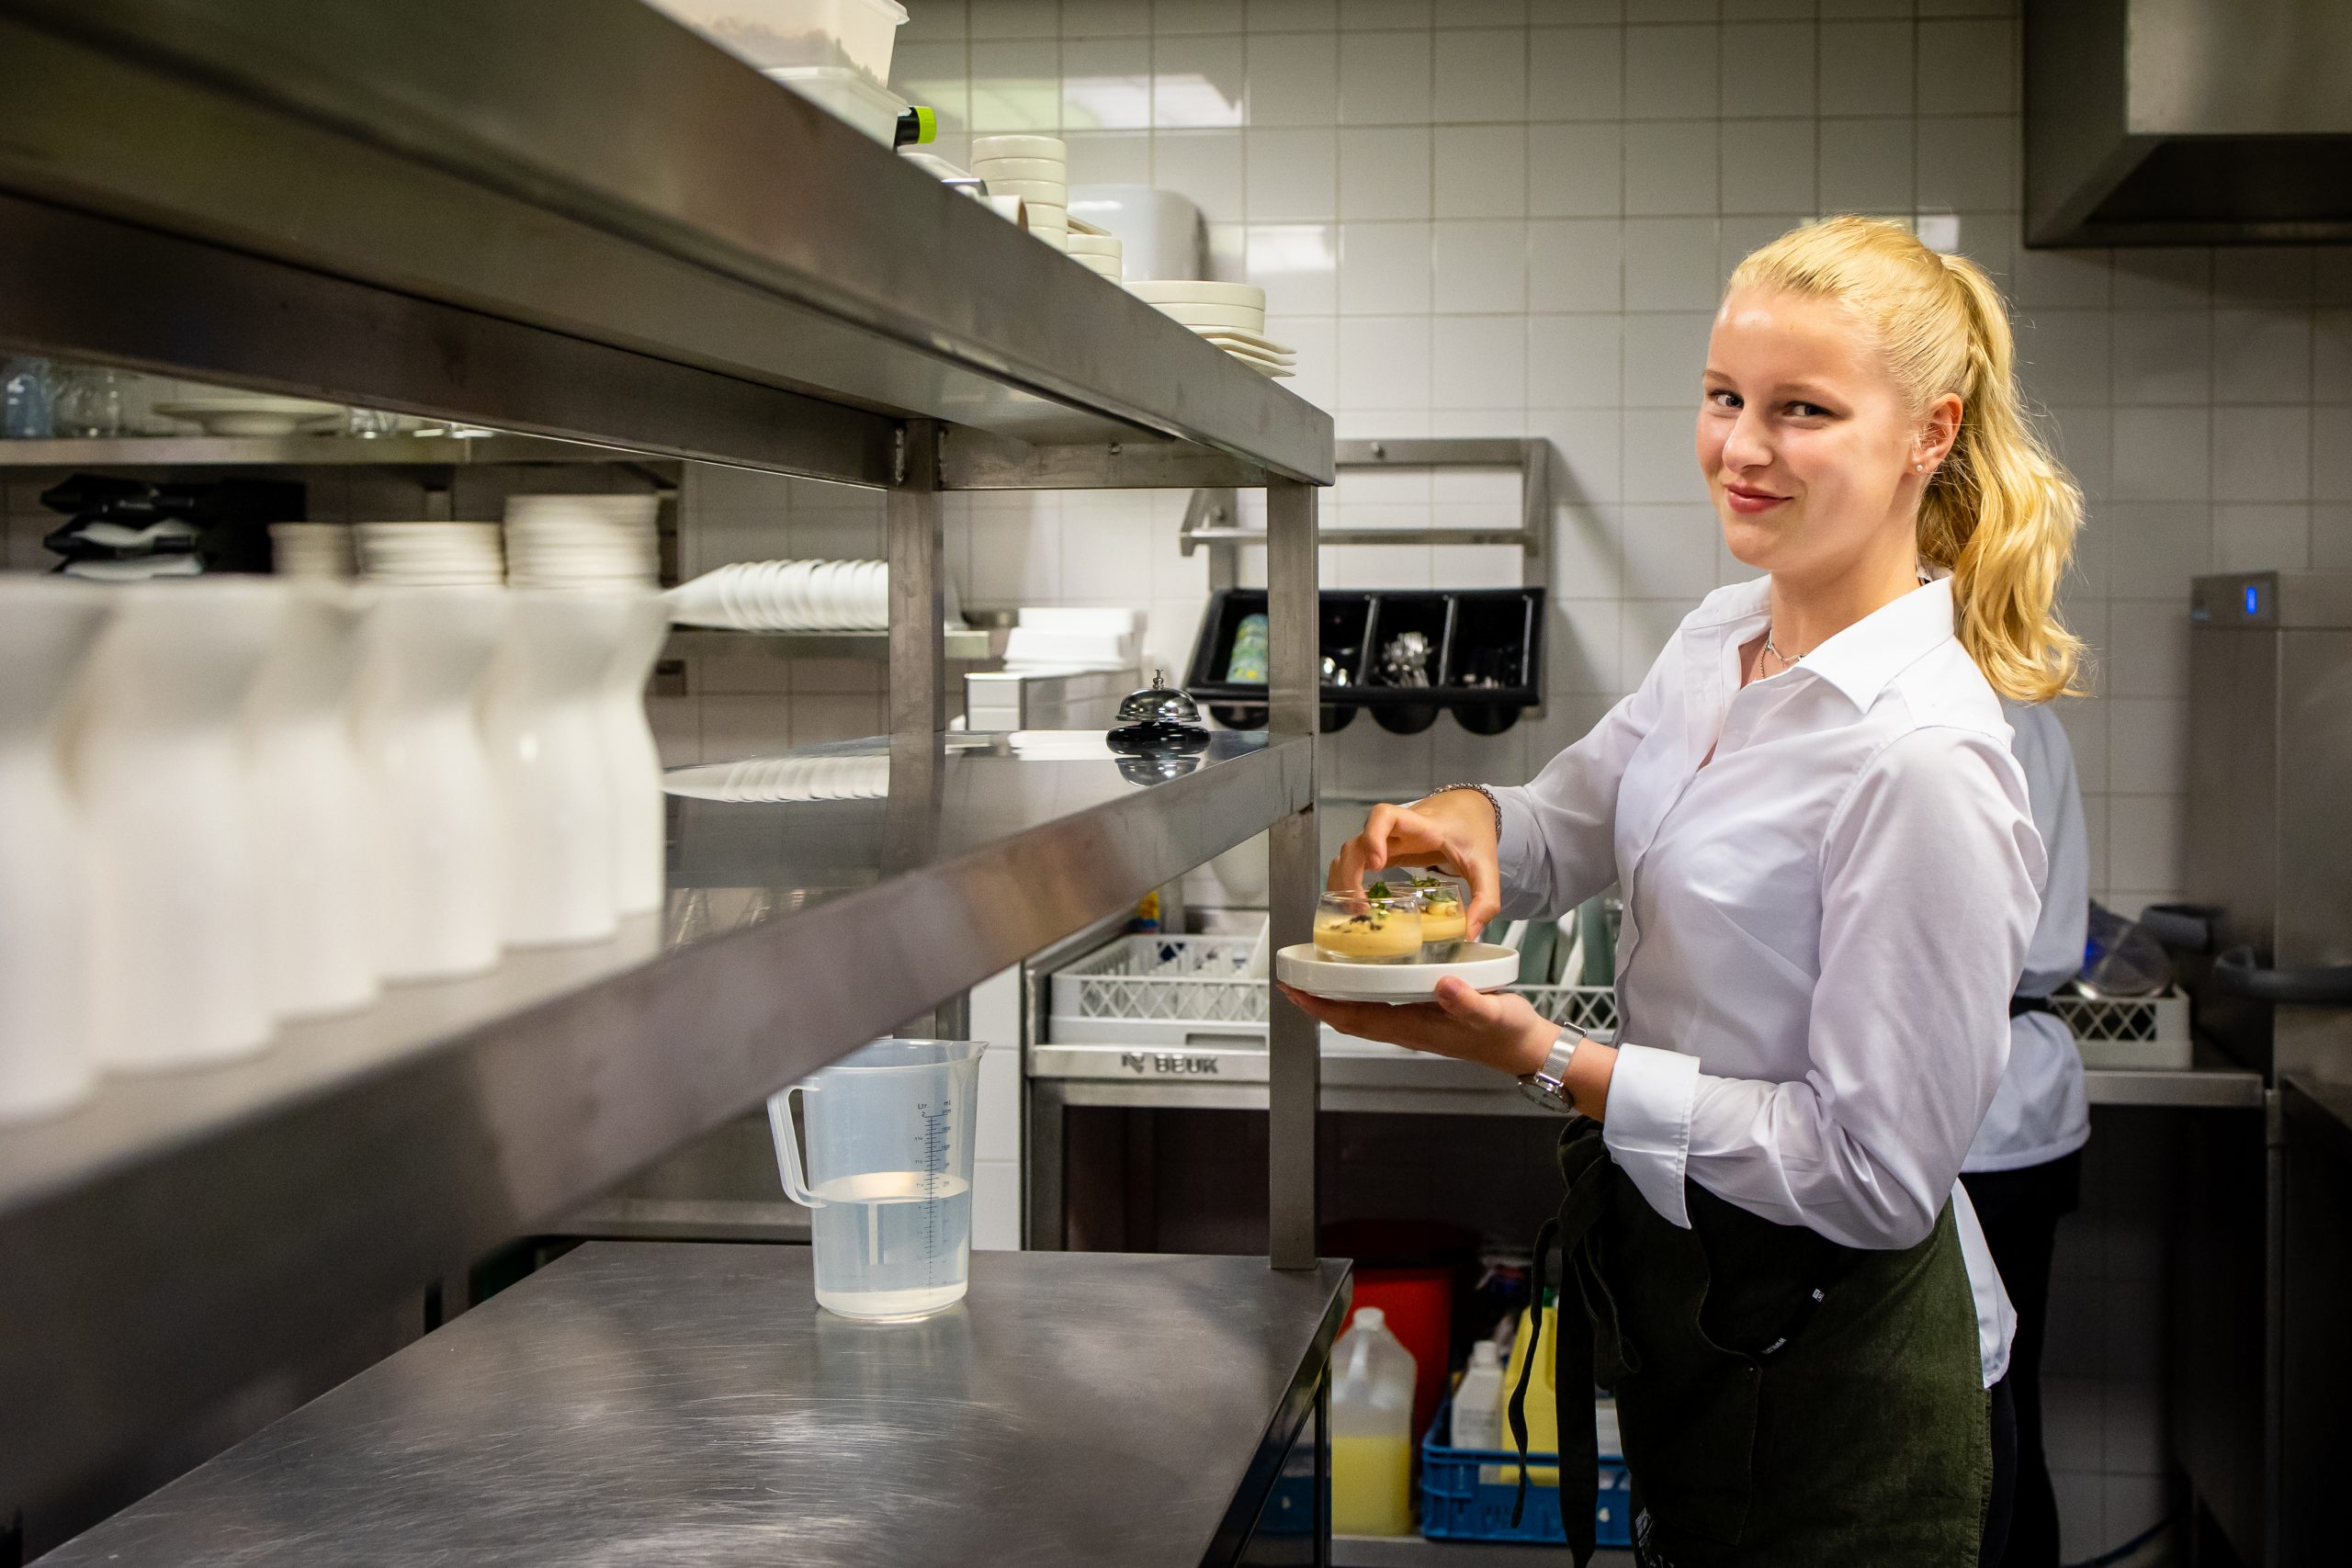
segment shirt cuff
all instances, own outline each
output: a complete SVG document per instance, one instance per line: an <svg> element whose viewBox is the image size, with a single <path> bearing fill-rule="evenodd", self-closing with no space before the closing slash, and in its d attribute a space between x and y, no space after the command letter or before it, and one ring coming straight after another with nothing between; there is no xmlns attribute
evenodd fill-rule
<svg viewBox="0 0 2352 1568"><path fill-rule="evenodd" d="M1491 791L1501 818L1497 850L1502 919L1543 918L1554 912L1543 908L1546 892L1537 873L1541 865L1542 847L1536 832L1533 809L1526 798L1523 786L1495 786Z"/></svg>
<svg viewBox="0 0 2352 1568"><path fill-rule="evenodd" d="M1608 1089L1602 1140L1617 1164L1661 1216L1679 1228L1690 1229L1685 1190L1690 1130L1700 1072L1699 1058L1678 1052L1633 1044L1620 1044Z"/></svg>

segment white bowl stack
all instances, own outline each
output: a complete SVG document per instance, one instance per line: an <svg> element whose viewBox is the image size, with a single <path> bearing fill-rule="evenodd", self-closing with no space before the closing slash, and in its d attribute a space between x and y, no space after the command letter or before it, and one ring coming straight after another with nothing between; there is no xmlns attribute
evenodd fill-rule
<svg viewBox="0 0 2352 1568"><path fill-rule="evenodd" d="M672 590L667 596L674 623L759 631L880 631L888 629L888 565L880 560L780 560L727 565Z"/></svg>
<svg viewBox="0 0 2352 1568"><path fill-rule="evenodd" d="M514 587L600 591L659 587L658 497L649 493L617 494L516 494L507 500L503 532L508 582Z"/></svg>
<svg viewBox="0 0 2352 1568"><path fill-rule="evenodd" d="M270 524L275 575L284 578L315 581L348 581L356 575L354 528L345 525L311 522L290 522Z"/></svg>
<svg viewBox="0 0 2352 1568"><path fill-rule="evenodd" d="M506 580L500 524L482 522L402 521L356 524L359 561L364 576L371 581L411 586L501 586Z"/></svg>
<svg viewBox="0 0 2352 1568"><path fill-rule="evenodd" d="M724 763L692 765L672 770L664 775L663 788L669 795L728 802L781 802L876 799L888 796L889 757L819 755L775 758L756 758Z"/></svg>
<svg viewBox="0 0 2352 1568"><path fill-rule="evenodd" d="M1265 337L1265 292L1257 286L1202 280L1136 281L1125 285L1130 293L1192 330L1250 368L1273 378L1292 376L1296 352Z"/></svg>
<svg viewBox="0 0 2352 1568"><path fill-rule="evenodd" d="M1025 202L1029 233L1057 249L1066 249L1069 236L1067 150L1060 138L1037 135L993 135L972 140L972 175L985 182L990 197L1016 196Z"/></svg>
<svg viewBox="0 0 2352 1568"><path fill-rule="evenodd" d="M1072 231L1067 236L1066 250L1072 259L1115 284L1123 281L1123 251L1121 239L1112 235Z"/></svg>

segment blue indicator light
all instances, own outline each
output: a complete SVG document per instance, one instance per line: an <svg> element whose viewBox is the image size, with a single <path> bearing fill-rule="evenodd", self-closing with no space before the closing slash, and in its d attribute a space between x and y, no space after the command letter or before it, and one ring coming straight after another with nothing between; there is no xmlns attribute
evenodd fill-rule
<svg viewBox="0 0 2352 1568"><path fill-rule="evenodd" d="M2258 585L2249 584L2245 588L2245 612L2249 617L2258 614Z"/></svg>

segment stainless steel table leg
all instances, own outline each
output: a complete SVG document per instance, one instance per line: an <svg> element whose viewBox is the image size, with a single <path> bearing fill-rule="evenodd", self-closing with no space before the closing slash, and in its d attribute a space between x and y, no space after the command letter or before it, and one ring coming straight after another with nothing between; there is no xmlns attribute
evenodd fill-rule
<svg viewBox="0 0 2352 1568"><path fill-rule="evenodd" d="M1023 1246L1026 1250L1064 1250L1067 1246L1065 1216L1065 1145L1066 1099L1059 1084L1048 1079L1026 1079L1026 1105L1023 1123L1026 1208Z"/></svg>
<svg viewBox="0 0 2352 1568"><path fill-rule="evenodd" d="M903 425L894 463L895 482L886 493L890 624L888 685L891 734L934 734L945 728L943 541L939 470L939 426L933 421L914 420Z"/></svg>
<svg viewBox="0 0 2352 1568"><path fill-rule="evenodd" d="M1276 1269L1312 1269L1317 1258L1317 1123L1320 1064L1317 1024L1276 994L1269 1010L1269 1089L1270 1262ZM1274 732L1312 736L1317 732L1319 682L1317 488L1290 481L1267 487L1268 538L1270 727ZM1308 807L1274 822L1271 831L1270 916L1273 948L1311 940L1314 899L1321 879L1319 829L1310 788Z"/></svg>

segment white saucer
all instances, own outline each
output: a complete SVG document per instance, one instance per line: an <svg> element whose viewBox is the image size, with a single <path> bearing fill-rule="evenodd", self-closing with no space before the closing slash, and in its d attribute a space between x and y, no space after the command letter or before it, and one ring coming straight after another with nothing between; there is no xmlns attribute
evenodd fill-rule
<svg viewBox="0 0 2352 1568"><path fill-rule="evenodd" d="M1449 963L1418 963L1384 964L1336 962L1319 958L1312 942L1288 946L1275 953L1275 975L1282 982L1309 994L1335 1000L1405 1004L1432 1000L1439 980L1455 976L1480 991L1501 990L1517 981L1521 956L1515 950L1487 942L1468 942L1462 951L1468 955Z"/></svg>

